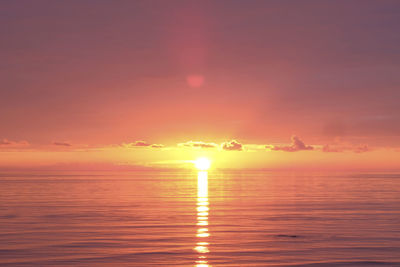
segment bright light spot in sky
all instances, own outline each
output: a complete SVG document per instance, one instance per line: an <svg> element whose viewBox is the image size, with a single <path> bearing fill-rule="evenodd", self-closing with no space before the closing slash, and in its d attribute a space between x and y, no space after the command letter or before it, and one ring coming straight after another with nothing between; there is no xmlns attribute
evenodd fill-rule
<svg viewBox="0 0 400 267"><path fill-rule="evenodd" d="M200 75L188 75L186 78L188 85L191 87L197 88L202 86L204 82L204 76Z"/></svg>
<svg viewBox="0 0 400 267"><path fill-rule="evenodd" d="M204 171L209 169L211 165L211 161L209 159L205 158L198 158L198 159L194 161L194 163L197 169L200 170Z"/></svg>

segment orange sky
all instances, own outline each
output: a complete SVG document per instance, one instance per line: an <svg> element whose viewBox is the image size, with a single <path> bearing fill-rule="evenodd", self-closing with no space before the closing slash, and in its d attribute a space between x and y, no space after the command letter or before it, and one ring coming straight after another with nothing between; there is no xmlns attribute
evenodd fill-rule
<svg viewBox="0 0 400 267"><path fill-rule="evenodd" d="M98 147L82 145L74 145L67 143L55 143L44 146L34 146L26 143L22 144L2 145L2 152L0 156L0 169L59 169L68 170L103 169L107 170L120 169L167 168L192 168L192 160L201 157L208 157L213 163L213 168L224 168L235 169L244 168L322 170L398 170L400 150L391 148L371 148L366 145L354 145L338 142L332 145L308 145L293 135L291 144L243 144L234 140L218 144L193 141L172 145L152 144L143 141Z"/></svg>
<svg viewBox="0 0 400 267"><path fill-rule="evenodd" d="M3 3L0 27L1 44L0 81L0 168L111 168L124 166L139 167L169 167L186 166L185 161L204 155L213 158L214 166L225 168L400 169L400 100L399 52L400 5L398 1L365 1L362 6L351 1L287 3L280 1L172 1L90 2L70 1L64 3L19 1Z"/></svg>

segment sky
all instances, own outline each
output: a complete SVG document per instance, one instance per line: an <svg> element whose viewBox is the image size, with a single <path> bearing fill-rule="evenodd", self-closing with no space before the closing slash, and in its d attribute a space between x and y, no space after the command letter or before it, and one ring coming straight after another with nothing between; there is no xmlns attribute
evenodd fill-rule
<svg viewBox="0 0 400 267"><path fill-rule="evenodd" d="M21 1L3 1L0 10L0 168L103 166L129 166L133 167L178 166L198 156L209 156L220 168L333 168L400 169L400 11L400 2L395 0L279 1L239 1L235 0L207 1L42 1Z"/></svg>

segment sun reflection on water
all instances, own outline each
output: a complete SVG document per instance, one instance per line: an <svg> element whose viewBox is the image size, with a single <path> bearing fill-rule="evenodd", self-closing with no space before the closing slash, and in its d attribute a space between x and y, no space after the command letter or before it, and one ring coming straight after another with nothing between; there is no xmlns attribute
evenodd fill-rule
<svg viewBox="0 0 400 267"><path fill-rule="evenodd" d="M199 253L198 259L196 261L196 267L209 267L209 266L206 254L209 253L209 242L207 241L210 234L207 226L208 226L209 205L208 198L208 171L198 171L198 182L197 205L197 232L196 236L198 240L194 249Z"/></svg>

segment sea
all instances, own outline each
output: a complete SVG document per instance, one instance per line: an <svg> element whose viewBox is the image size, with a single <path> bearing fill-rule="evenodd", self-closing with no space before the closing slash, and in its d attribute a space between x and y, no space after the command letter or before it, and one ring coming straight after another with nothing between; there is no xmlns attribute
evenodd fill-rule
<svg viewBox="0 0 400 267"><path fill-rule="evenodd" d="M400 266L400 172L325 172L245 170L212 170L208 171L184 170L127 171L36 171L0 172L0 266L194 266L199 267L222 266Z"/></svg>

